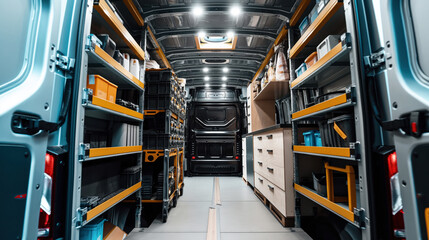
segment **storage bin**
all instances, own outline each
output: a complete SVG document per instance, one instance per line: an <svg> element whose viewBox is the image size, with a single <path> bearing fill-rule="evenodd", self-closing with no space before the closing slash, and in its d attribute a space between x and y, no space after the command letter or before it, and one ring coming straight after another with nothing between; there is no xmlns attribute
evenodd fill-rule
<svg viewBox="0 0 429 240"><path fill-rule="evenodd" d="M105 221L106 220L101 218L97 218L90 222L80 229L79 239L82 240L102 240L103 238L103 226Z"/></svg>
<svg viewBox="0 0 429 240"><path fill-rule="evenodd" d="M314 135L315 131L313 130L309 130L311 131L307 131L303 133L305 146L315 146L315 142Z"/></svg>
<svg viewBox="0 0 429 240"><path fill-rule="evenodd" d="M124 188L128 188L134 185L140 181L140 177L141 167L139 166L135 166L124 169L121 173L121 182L122 182L121 186Z"/></svg>
<svg viewBox="0 0 429 240"><path fill-rule="evenodd" d="M150 149L159 150L168 149L172 147L175 147L172 141L172 136L169 134L143 134L143 139L144 137L143 144L143 148L146 149Z"/></svg>
<svg viewBox="0 0 429 240"><path fill-rule="evenodd" d="M172 78L172 72L169 68L168 70L158 71L147 71L146 73L145 80L147 84L154 82L154 83L159 82L170 82Z"/></svg>
<svg viewBox="0 0 429 240"><path fill-rule="evenodd" d="M117 102L116 101L117 90L118 86L109 82L109 84L107 94L107 98L106 100L111 102L113 103Z"/></svg>
<svg viewBox="0 0 429 240"><path fill-rule="evenodd" d="M349 114L345 114L328 120L328 124L330 129L331 135L333 142L334 147L350 147L350 143L356 142L355 141L355 133L354 120L353 115Z"/></svg>
<svg viewBox="0 0 429 240"><path fill-rule="evenodd" d="M308 17L304 17L304 19L302 21L299 26L301 36L302 34L303 36L303 34L307 29L309 26L309 21Z"/></svg>
<svg viewBox="0 0 429 240"><path fill-rule="evenodd" d="M317 47L317 51L318 59L320 60L324 56L333 48L339 43L340 39L340 35L330 35L324 39Z"/></svg>
<svg viewBox="0 0 429 240"><path fill-rule="evenodd" d="M102 43L100 39L95 36L94 34L90 34L89 38L92 43L95 43L98 47L102 47Z"/></svg>
<svg viewBox="0 0 429 240"><path fill-rule="evenodd" d="M334 146L333 143L331 136L330 129L328 124L327 121L319 121L319 127L320 135L322 143L322 146L328 147L332 147Z"/></svg>
<svg viewBox="0 0 429 240"><path fill-rule="evenodd" d="M95 96L102 99L107 100L108 92L109 87L110 83L109 81L99 75L88 75L87 82L87 88L92 89L93 91L93 96Z"/></svg>
<svg viewBox="0 0 429 240"><path fill-rule="evenodd" d="M318 9L319 5L317 2L316 4L313 8L308 16L308 18L310 22L309 24L313 23L318 16L319 14Z"/></svg>
<svg viewBox="0 0 429 240"><path fill-rule="evenodd" d="M108 34L101 34L96 36L101 40L102 44L102 46L103 50L107 53L112 57L114 56L114 53L116 49L116 43L110 38Z"/></svg>
<svg viewBox="0 0 429 240"><path fill-rule="evenodd" d="M343 174L334 172L333 176L334 186L334 193L335 197L343 197L348 195L347 182L347 178L348 177ZM316 173L312 172L313 180L313 189L320 195L326 197L327 195L326 181L326 177L324 173Z"/></svg>
<svg viewBox="0 0 429 240"><path fill-rule="evenodd" d="M307 57L304 61L306 65L306 69L310 68L310 67L316 63L318 59L317 53L316 51L314 52Z"/></svg>
<svg viewBox="0 0 429 240"><path fill-rule="evenodd" d="M326 179L325 174L317 173L312 172L313 180L313 189L320 195L326 197L327 195L326 183Z"/></svg>
<svg viewBox="0 0 429 240"><path fill-rule="evenodd" d="M298 78L301 74L303 74L307 69L306 64L304 63L302 63L295 71L295 72Z"/></svg>
<svg viewBox="0 0 429 240"><path fill-rule="evenodd" d="M314 141L315 145L313 146L323 146L321 138L320 132L316 132L318 131L314 132Z"/></svg>
<svg viewBox="0 0 429 240"><path fill-rule="evenodd" d="M113 58L120 64L123 65L124 61L124 59L123 55L119 50L115 50Z"/></svg>

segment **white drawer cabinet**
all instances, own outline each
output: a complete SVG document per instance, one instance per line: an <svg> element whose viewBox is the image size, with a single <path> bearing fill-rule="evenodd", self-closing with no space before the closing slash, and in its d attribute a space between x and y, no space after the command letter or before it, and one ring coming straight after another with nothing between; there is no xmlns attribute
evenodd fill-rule
<svg viewBox="0 0 429 240"><path fill-rule="evenodd" d="M274 130L268 131L254 135L253 140L254 146L253 150L254 156L255 186L257 190L261 192L285 217L294 217L294 205L293 174L292 136L291 128L280 128Z"/></svg>

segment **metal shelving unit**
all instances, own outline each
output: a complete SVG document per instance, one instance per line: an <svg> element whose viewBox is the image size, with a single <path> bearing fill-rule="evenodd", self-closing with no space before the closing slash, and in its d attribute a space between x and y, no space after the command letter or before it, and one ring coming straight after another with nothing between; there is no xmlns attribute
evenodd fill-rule
<svg viewBox="0 0 429 240"><path fill-rule="evenodd" d="M144 42L138 43L123 25L105 0L88 0L84 14L84 24L83 37L80 41L84 47L81 53L80 75L79 92L76 115L76 136L74 140L75 146L75 154L73 176L69 176L73 179L73 195L68 197L71 199L72 219L72 226L67 226L71 231L69 235L70 239L79 239L80 229L84 226L116 205L133 195L136 200L135 222L136 227L140 227L141 206L141 192L142 182L141 171L137 173L139 179L132 185L124 186L118 181L117 185L122 187L106 196L98 196L102 198L96 205L89 208L81 206L81 198L84 186L85 176L83 172L88 165L102 166L106 162L120 162L124 161L135 166L142 166L143 113L144 81L140 81L138 76L133 75L104 50L90 41L89 37L93 30L100 26L104 29L109 29L107 33L114 36L120 40L119 44L134 58L144 60ZM114 123L130 123L139 127L137 146L102 147L92 148L84 140L85 130L89 118L93 121L102 121ZM116 85L121 89L134 90L139 93L137 111L119 105L100 98L92 94L92 90L86 88L88 74L99 74Z"/></svg>
<svg viewBox="0 0 429 240"><path fill-rule="evenodd" d="M359 92L359 72L357 68L357 42L355 27L353 5L350 0L341 1L337 0L330 0L316 18L298 40L295 39L294 31L290 30L288 35L290 75L291 75L290 85L292 100L292 114L294 166L294 185L296 196L295 227L301 227L302 198L306 198L323 208L331 212L360 229L363 239L370 239L370 230L367 223L370 217L364 214L368 207L368 200L366 188L365 153L359 151L359 145L365 144L363 136L362 105ZM352 113L355 126L356 141L350 143L350 147L327 147L303 146L298 140L298 130L306 127L302 120L322 120L327 118L327 114L344 113L344 111ZM347 89L345 93L335 97L299 110L296 100L298 90L308 88L328 88L335 83L343 85ZM326 171L328 196L324 197L308 187L301 184L301 177L310 177L300 175L300 169L308 166L309 157L314 162L325 160L324 170ZM324 56L297 78L295 76L295 70L305 57L313 51L309 46L317 46L328 34L342 34L342 41L335 46ZM333 171L347 174L348 180L348 194L346 198L333 197ZM310 6L309 1L303 1L300 6L300 12L304 13L306 8ZM301 15L290 23L292 28L297 26ZM346 168L333 166L338 163ZM346 199L350 204L342 204ZM356 187L354 183L356 173L356 180ZM358 169L355 174L354 169Z"/></svg>

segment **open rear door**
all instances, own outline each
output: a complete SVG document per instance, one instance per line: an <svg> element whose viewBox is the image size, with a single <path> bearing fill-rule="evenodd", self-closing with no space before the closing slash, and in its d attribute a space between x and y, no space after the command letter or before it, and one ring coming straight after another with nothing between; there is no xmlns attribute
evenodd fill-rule
<svg viewBox="0 0 429 240"><path fill-rule="evenodd" d="M387 70L386 93L389 106L384 106L390 109L389 118L384 124L384 129L393 132L398 164L400 188L404 213L406 239L429 239L429 30L427 17L429 13L429 0L381 0L379 8L382 26L380 33L383 39L384 47L384 53L378 56L385 59L385 65Z"/></svg>
<svg viewBox="0 0 429 240"><path fill-rule="evenodd" d="M71 73L74 63L80 10L82 1L58 0L25 0L21 1L0 1L0 158L0 203L0 230L2 239L37 239L38 233L39 213L46 180L44 175L45 159L48 142L59 138L58 128L62 125L66 117L68 101L71 91L70 87L73 80Z"/></svg>

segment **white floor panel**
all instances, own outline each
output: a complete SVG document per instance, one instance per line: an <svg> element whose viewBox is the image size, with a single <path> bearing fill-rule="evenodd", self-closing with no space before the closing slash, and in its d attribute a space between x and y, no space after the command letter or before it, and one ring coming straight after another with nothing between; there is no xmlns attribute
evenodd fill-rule
<svg viewBox="0 0 429 240"><path fill-rule="evenodd" d="M179 202L210 202L212 201L213 185L213 177L186 177L184 181L185 186L184 187L184 192L183 196L179 198Z"/></svg>
<svg viewBox="0 0 429 240"><path fill-rule="evenodd" d="M221 239L224 240L311 240L311 239L306 233L301 230L297 230L299 231L291 231L283 233L221 233Z"/></svg>
<svg viewBox="0 0 429 240"><path fill-rule="evenodd" d="M258 201L260 200L256 197L251 188L246 186L246 184L241 177L224 177L220 178L220 193L221 201L224 202L241 202L254 201Z"/></svg>

